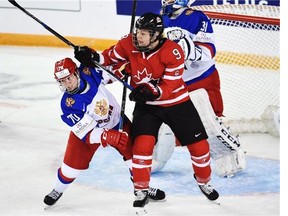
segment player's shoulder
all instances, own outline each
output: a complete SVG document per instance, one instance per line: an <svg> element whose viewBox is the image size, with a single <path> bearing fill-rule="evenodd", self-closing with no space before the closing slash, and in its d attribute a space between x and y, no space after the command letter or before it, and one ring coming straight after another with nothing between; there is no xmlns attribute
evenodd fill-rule
<svg viewBox="0 0 288 216"><path fill-rule="evenodd" d="M186 16L190 16L196 11L190 8L188 8L186 9L185 10L182 14L184 14Z"/></svg>
<svg viewBox="0 0 288 216"><path fill-rule="evenodd" d="M115 50L118 50L116 51L122 54L119 55L126 55L123 53L128 53L132 51L134 48L132 41L133 35L134 34L130 33L128 34L127 34L121 37L121 38L117 43L115 46Z"/></svg>
<svg viewBox="0 0 288 216"><path fill-rule="evenodd" d="M132 33L128 33L130 34L123 35L120 39L120 41L130 40L132 37Z"/></svg>
<svg viewBox="0 0 288 216"><path fill-rule="evenodd" d="M118 40L118 44L121 44L122 46L126 46L130 44L132 44L132 33L128 33L130 34L127 34L121 37L119 41Z"/></svg>
<svg viewBox="0 0 288 216"><path fill-rule="evenodd" d="M170 49L172 50L176 48L181 48L181 46L179 44L172 40L169 40L166 38L163 39L165 40L163 45L164 47L163 51L168 50L166 49Z"/></svg>
<svg viewBox="0 0 288 216"><path fill-rule="evenodd" d="M183 51L180 45L177 43L171 40L169 40L165 38L165 42L164 42L161 52L163 52L159 55L162 56L165 60L165 57L167 61L168 60L170 56L174 58L174 57L179 55L183 57L184 55Z"/></svg>
<svg viewBox="0 0 288 216"><path fill-rule="evenodd" d="M200 10L195 10L190 8L186 10L185 14L186 16L190 16L194 18L203 19L201 20L205 19L208 19L208 17L204 12Z"/></svg>
<svg viewBox="0 0 288 216"><path fill-rule="evenodd" d="M96 72L94 67L88 67L81 65L79 68L79 72L80 72L82 76L87 77L85 76L89 77L93 75L92 74Z"/></svg>
<svg viewBox="0 0 288 216"><path fill-rule="evenodd" d="M81 80L82 80L87 83L96 87L100 85L101 81L103 78L103 70L99 68L89 67L81 67L79 68L80 74Z"/></svg>
<svg viewBox="0 0 288 216"><path fill-rule="evenodd" d="M205 17L207 16L203 11L190 8L187 8L182 14L185 16L200 17Z"/></svg>

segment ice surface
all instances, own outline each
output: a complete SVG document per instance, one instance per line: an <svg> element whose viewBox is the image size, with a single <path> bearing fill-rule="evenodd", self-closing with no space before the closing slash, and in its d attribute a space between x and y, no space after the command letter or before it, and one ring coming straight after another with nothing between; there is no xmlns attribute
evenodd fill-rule
<svg viewBox="0 0 288 216"><path fill-rule="evenodd" d="M57 204L49 210L44 210L43 198L52 188L56 175L56 170L61 164L63 154L65 150L69 129L61 120L59 116L58 99L60 91L53 78L54 63L65 57L73 57L73 50L54 48L0 46L0 179L0 215L131 215L135 215L132 205L134 198L128 171L119 154L111 148L101 149L96 152L89 170L85 171L65 192ZM199 191L198 187L192 177L191 164L189 156L183 148L177 148L163 170L152 175L151 185L165 190L167 195L166 202L157 203L153 202L147 206L148 215L170 216L179 215L280 215L280 140L267 134L241 134L242 145L247 152L247 169L233 178L221 178L213 174L212 179L212 184L220 193L220 206L210 203ZM119 82L108 87L116 96L119 102L121 101L122 86ZM131 115L132 105L128 100L126 114Z"/></svg>

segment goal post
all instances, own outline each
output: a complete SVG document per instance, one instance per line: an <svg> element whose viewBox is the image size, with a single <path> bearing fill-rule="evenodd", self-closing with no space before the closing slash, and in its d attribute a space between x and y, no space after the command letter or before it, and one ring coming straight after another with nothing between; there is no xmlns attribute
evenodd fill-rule
<svg viewBox="0 0 288 216"><path fill-rule="evenodd" d="M204 5L192 7L193 9L203 11L211 20L215 34L216 52L216 66L219 72L221 81L221 88L224 104L224 114L226 117L222 119L226 125L231 127L232 132L239 133L249 133L253 132L262 133L269 133L275 136L279 136L279 128L275 123L275 115L279 115L280 89L280 7L263 5Z"/></svg>

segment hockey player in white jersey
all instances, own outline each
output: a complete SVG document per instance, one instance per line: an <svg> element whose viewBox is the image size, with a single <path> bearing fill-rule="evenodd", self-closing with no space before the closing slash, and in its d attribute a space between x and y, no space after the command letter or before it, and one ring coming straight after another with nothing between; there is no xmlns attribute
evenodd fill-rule
<svg viewBox="0 0 288 216"><path fill-rule="evenodd" d="M215 63L216 48L214 41L214 34L211 22L207 16L202 11L193 10L190 6L195 0L161 0L162 8L160 12L163 18L165 28L164 32L167 38L176 42L182 47L185 55L185 70L183 74L183 78L190 93L190 97L201 117L209 137L208 141L210 145L211 156L215 163L215 170L218 175L231 177L236 173L246 168L246 161L244 152L239 142L238 137L232 135L228 128L225 127L221 120L223 116L223 102L220 90L220 78ZM166 125L162 125L162 135L167 137L159 141L154 151L154 158L152 171L156 171L162 168L171 155L174 149L173 140L167 141L171 135L171 131ZM162 149L160 145L166 145L166 155L157 150ZM171 145L170 150L167 150L167 145Z"/></svg>
<svg viewBox="0 0 288 216"><path fill-rule="evenodd" d="M112 94L103 86L112 80L107 73L102 73L102 70L91 67L78 66L69 58L65 58L55 63L54 76L63 92L60 102L61 114L62 119L71 129L64 157L62 164L57 173L56 181L51 192L44 197L44 203L49 206L54 205L62 195L69 185L79 176L81 172L87 169L92 158L97 149L101 146L105 148L109 145L115 148L123 157L130 171L132 170L132 141L128 135L130 131L130 122L128 118L124 119L124 131L119 131L120 113L120 106ZM162 200L166 197L164 192L155 188L148 189L148 197L154 200Z"/></svg>

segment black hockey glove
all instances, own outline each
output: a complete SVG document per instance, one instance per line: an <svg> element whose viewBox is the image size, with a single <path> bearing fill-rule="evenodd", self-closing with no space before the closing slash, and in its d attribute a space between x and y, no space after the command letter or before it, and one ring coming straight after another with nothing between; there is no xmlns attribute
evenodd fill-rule
<svg viewBox="0 0 288 216"><path fill-rule="evenodd" d="M99 62L100 57L98 53L94 50L86 46L76 46L74 49L74 55L77 60L82 64L87 67L95 67L93 61Z"/></svg>
<svg viewBox="0 0 288 216"><path fill-rule="evenodd" d="M143 83L139 85L135 88L132 91L129 95L129 99L132 101L134 101L140 103L144 103L147 101L153 101L160 97L160 91L158 87L149 82L150 83Z"/></svg>

